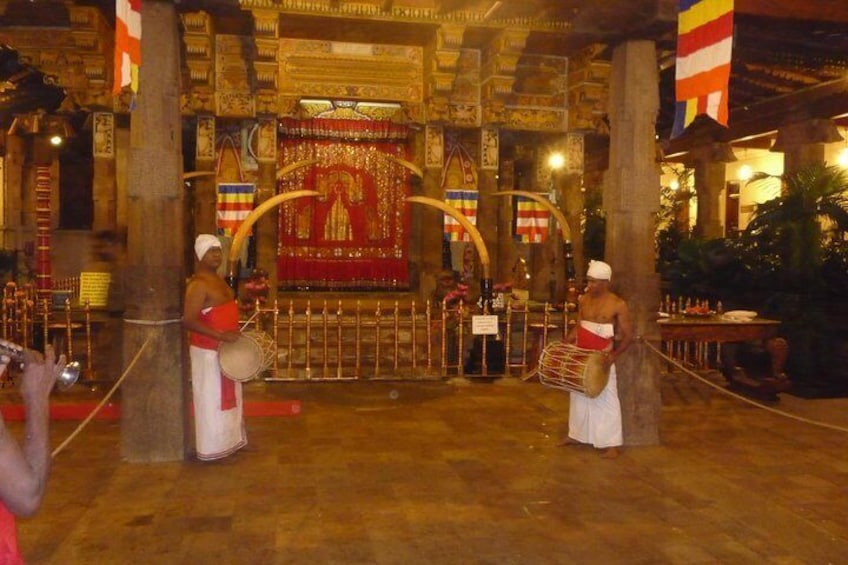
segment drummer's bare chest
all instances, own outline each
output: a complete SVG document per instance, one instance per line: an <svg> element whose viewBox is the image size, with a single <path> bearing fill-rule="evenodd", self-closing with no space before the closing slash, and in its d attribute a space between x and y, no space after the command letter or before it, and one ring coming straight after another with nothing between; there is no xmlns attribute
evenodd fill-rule
<svg viewBox="0 0 848 565"><path fill-rule="evenodd" d="M595 299L584 299L580 304L580 319L586 321L598 323L614 323L616 318L615 313L614 303L603 300Z"/></svg>

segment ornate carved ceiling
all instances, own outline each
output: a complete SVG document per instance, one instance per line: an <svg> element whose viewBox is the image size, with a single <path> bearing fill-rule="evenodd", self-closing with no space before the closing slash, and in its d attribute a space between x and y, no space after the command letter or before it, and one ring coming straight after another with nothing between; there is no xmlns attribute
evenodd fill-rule
<svg viewBox="0 0 848 565"><path fill-rule="evenodd" d="M569 89L582 81L583 121L569 127L595 126L603 108L604 65L612 46L625 39L642 38L656 40L661 71L661 111L657 124L661 135L671 127L677 0L173 0L181 13L206 12L209 25L219 34L256 36L262 25L276 27L270 37L356 43L407 45L430 50L428 63L436 69L427 72L428 99L438 98L456 79L455 63L460 49L476 49L482 53L483 79L489 82L488 108L484 103L482 119L497 119L504 93L519 98L529 85L552 84L551 78L522 67L522 62L542 55L569 59ZM826 101L806 106L806 111L837 116L848 113L845 82L848 71L848 3L844 0L736 0L736 27L730 99L732 122L752 124L765 107L788 108L780 100L810 91L827 89ZM0 37L25 54L24 59L45 72L68 76L68 68L77 65L91 90L106 90L104 72L97 65L108 65L108 43L98 38L114 21L114 0L0 0ZM35 59L24 41L68 43L51 56L48 44ZM82 104L106 104L101 93L82 96ZM27 29L52 26L50 37L34 37ZM569 94L570 113L580 114L577 97ZM100 17L83 16L89 7L99 10ZM63 87L81 88L62 80ZM486 72L486 65L498 67Z"/></svg>

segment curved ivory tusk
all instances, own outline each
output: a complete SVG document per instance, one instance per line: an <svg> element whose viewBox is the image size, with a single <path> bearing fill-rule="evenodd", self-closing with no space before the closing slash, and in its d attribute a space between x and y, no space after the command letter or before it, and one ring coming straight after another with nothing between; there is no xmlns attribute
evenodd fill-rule
<svg viewBox="0 0 848 565"><path fill-rule="evenodd" d="M423 177L423 172L418 166L411 162L394 156L393 155L383 154L390 160L408 169L414 174L419 177Z"/></svg>
<svg viewBox="0 0 848 565"><path fill-rule="evenodd" d="M570 229L563 213L548 199L540 194L526 191L517 191L512 190L508 191L501 191L493 193L494 195L501 196L517 195L525 197L535 201L541 204L553 214L559 225L563 240L566 241L570 240Z"/></svg>
<svg viewBox="0 0 848 565"><path fill-rule="evenodd" d="M183 180L187 180L203 176L212 176L216 175L216 171L193 171L191 172L187 172L183 173Z"/></svg>
<svg viewBox="0 0 848 565"><path fill-rule="evenodd" d="M311 190L298 190L280 194L268 199L252 211L245 219L239 227L234 237L232 246L231 246L228 259L228 268L230 276L234 276L237 262L243 242L255 222L268 211L273 208L286 201L298 198L310 196L318 196L319 192Z"/></svg>
<svg viewBox="0 0 848 565"><path fill-rule="evenodd" d="M318 163L318 159L308 159L295 162L285 166L276 173L276 179L278 180L292 172L300 168L314 164Z"/></svg>
<svg viewBox="0 0 848 565"><path fill-rule="evenodd" d="M456 219L470 235L479 255L483 271L483 279L490 279L490 260L489 255L482 237L478 229L458 210L442 201L427 197L419 196L411 196L406 198L407 202L419 203L431 206L439 209Z"/></svg>

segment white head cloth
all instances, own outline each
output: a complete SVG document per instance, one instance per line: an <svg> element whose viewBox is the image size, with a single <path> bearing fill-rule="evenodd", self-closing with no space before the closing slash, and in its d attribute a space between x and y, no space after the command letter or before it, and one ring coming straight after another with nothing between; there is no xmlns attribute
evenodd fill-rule
<svg viewBox="0 0 848 565"><path fill-rule="evenodd" d="M212 248L222 248L221 243L216 236L208 234L201 234L195 239L194 249L198 260L202 260L205 254Z"/></svg>
<svg viewBox="0 0 848 565"><path fill-rule="evenodd" d="M601 261L590 260L586 276L597 280L611 280L612 271L610 265Z"/></svg>

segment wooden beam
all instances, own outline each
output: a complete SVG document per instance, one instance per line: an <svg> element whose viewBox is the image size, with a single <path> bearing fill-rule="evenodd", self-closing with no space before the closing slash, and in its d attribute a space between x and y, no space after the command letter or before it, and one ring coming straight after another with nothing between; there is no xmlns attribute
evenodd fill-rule
<svg viewBox="0 0 848 565"><path fill-rule="evenodd" d="M702 127L695 126L679 137L664 143L663 152L667 155L689 152L692 148L716 141L730 142L769 131L773 131L787 125L817 118L830 118L848 114L848 77L775 98L730 111L729 128L724 128L710 120L704 120Z"/></svg>
<svg viewBox="0 0 848 565"><path fill-rule="evenodd" d="M848 2L844 0L810 0L802 2L795 0L736 0L734 8L735 13L778 18L801 20L813 20L848 23Z"/></svg>

